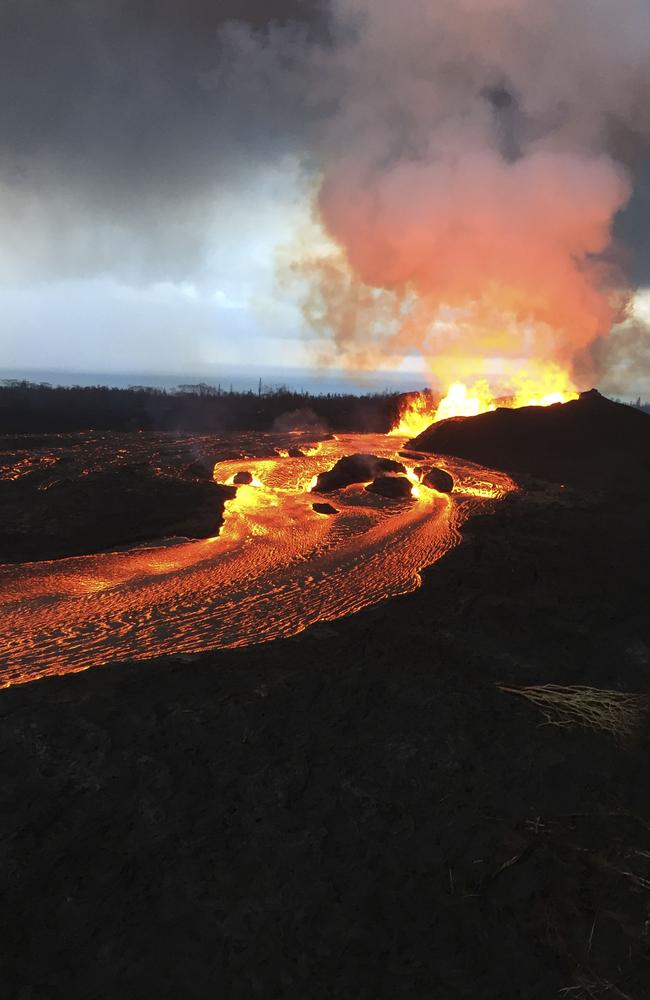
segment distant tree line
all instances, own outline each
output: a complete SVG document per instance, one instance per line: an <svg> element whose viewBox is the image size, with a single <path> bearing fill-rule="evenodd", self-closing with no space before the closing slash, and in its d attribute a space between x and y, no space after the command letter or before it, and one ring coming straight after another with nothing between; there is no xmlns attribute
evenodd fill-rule
<svg viewBox="0 0 650 1000"><path fill-rule="evenodd" d="M181 385L174 391L144 386L132 386L126 389L92 386L54 387L49 384L15 380L0 381L0 433L72 432L85 430L222 432L227 431L267 431L276 428L287 430L319 425L333 431L386 432L396 422L405 394L385 392L360 396L336 393L312 395L283 387L271 388L259 386L257 391L238 392L204 384Z"/></svg>
<svg viewBox="0 0 650 1000"><path fill-rule="evenodd" d="M640 396L635 400L637 401L630 402L626 404L649 414L650 414L650 402L646 401L642 401ZM615 397L614 401L618 403L625 402Z"/></svg>

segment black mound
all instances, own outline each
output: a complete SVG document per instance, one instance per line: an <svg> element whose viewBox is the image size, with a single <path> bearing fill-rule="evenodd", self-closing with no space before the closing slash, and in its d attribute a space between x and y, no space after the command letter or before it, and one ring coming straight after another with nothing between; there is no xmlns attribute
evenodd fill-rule
<svg viewBox="0 0 650 1000"><path fill-rule="evenodd" d="M446 471L434 466L429 469L422 477L423 484L441 493L452 493L454 486L454 481L452 476Z"/></svg>
<svg viewBox="0 0 650 1000"><path fill-rule="evenodd" d="M377 478L366 487L367 491L392 499L411 499L412 495L412 490L410 481L405 476L382 476Z"/></svg>
<svg viewBox="0 0 650 1000"><path fill-rule="evenodd" d="M331 492L356 483L366 483L376 478L379 473L405 473L406 469L401 463L369 454L355 454L341 459L328 471L319 474L313 492Z"/></svg>
<svg viewBox="0 0 650 1000"><path fill-rule="evenodd" d="M240 471L234 475L233 480L233 485L250 485L253 481L253 477L251 473L247 471Z"/></svg>
<svg viewBox="0 0 650 1000"><path fill-rule="evenodd" d="M470 418L453 418L433 425L410 442L411 446L422 451L452 455L511 472L527 473L544 479L605 489L619 489L650 480L650 416L629 406L610 401L594 390L581 394L578 400L546 407L502 408Z"/></svg>
<svg viewBox="0 0 650 1000"><path fill-rule="evenodd" d="M314 511L320 514L327 515L335 515L339 513L339 512L335 507L328 503L314 503L312 507Z"/></svg>

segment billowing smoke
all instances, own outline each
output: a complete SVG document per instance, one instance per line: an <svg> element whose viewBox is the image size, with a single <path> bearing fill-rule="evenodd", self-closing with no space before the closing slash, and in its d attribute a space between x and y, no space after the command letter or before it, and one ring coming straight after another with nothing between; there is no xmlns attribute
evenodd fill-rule
<svg viewBox="0 0 650 1000"><path fill-rule="evenodd" d="M631 293L625 278L625 252L612 241L612 222L631 196L634 164L650 131L650 5L644 0L457 0L333 0L333 47L317 51L322 91L334 109L316 132L314 148L323 175L316 201L319 217L336 250L300 258L295 267L307 281L306 312L309 322L332 334L338 356L366 365L420 351L444 377L484 373L481 368L489 358L554 360L571 369L579 382L592 378L592 362L603 354L592 347L622 314Z"/></svg>
<svg viewBox="0 0 650 1000"><path fill-rule="evenodd" d="M631 395L639 395L646 399L650 398L650 295L647 291L637 295L623 322L615 326L609 336L598 341L594 348L598 369L601 373L601 389L609 395L627 397Z"/></svg>

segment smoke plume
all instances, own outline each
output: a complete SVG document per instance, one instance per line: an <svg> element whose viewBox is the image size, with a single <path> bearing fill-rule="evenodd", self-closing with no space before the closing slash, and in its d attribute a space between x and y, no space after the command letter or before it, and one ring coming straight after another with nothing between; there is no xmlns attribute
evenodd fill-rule
<svg viewBox="0 0 650 1000"><path fill-rule="evenodd" d="M401 0L333 0L332 47L315 51L320 92L334 108L313 132L313 151L322 176L316 200L317 214L334 248L296 261L296 271L309 281L305 307L309 323L332 335L338 357L367 365L418 351L455 377L493 357L554 361L572 370L578 382L592 378L591 363L602 354L592 348L622 314L629 299L625 253L612 239L612 222L631 196L634 166L650 131L649 5L643 0L546 0Z"/></svg>

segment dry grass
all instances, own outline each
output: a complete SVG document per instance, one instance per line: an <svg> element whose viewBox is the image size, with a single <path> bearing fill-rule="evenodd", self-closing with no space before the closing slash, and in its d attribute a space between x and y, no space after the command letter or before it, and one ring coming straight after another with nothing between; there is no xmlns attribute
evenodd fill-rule
<svg viewBox="0 0 650 1000"><path fill-rule="evenodd" d="M548 684L528 687L514 687L499 685L499 690L525 698L542 710L548 724L563 727L578 726L607 733L619 739L628 738L636 734L642 727L647 717L650 702L647 696L580 686L564 686Z"/></svg>
<svg viewBox="0 0 650 1000"><path fill-rule="evenodd" d="M621 991L616 985L592 975L588 977L579 977L578 984L574 986L561 989L558 994L567 1000L634 1000L628 994Z"/></svg>

